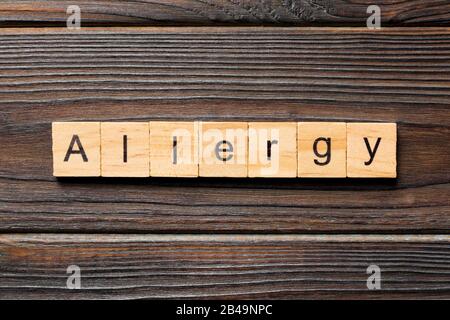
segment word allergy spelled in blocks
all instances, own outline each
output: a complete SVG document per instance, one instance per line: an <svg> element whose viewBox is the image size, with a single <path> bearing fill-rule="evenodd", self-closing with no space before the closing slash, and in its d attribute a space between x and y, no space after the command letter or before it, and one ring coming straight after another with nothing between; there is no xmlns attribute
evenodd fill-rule
<svg viewBox="0 0 450 320"><path fill-rule="evenodd" d="M393 123L298 122L183 122L151 121L146 122L54 122L52 126L54 175L58 177L96 176L113 177L228 177L331 178L397 178L397 125Z"/></svg>

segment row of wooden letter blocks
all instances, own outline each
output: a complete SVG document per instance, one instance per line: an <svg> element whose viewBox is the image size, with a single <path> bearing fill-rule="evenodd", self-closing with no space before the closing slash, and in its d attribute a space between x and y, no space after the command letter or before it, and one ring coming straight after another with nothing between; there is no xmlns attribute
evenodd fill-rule
<svg viewBox="0 0 450 320"><path fill-rule="evenodd" d="M183 122L151 121L149 122L54 122L52 126L54 175L61 177L101 176L107 177L266 177L343 178L347 177L374 178L395 178L397 174L396 150L397 146L397 125L393 123L298 122Z"/></svg>

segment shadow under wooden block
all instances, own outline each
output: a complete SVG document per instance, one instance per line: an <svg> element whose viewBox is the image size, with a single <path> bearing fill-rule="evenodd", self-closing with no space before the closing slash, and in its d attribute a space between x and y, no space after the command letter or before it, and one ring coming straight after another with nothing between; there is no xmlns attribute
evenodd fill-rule
<svg viewBox="0 0 450 320"><path fill-rule="evenodd" d="M276 177L295 178L297 175L297 122L248 122L249 130L248 177Z"/></svg>
<svg viewBox="0 0 450 320"><path fill-rule="evenodd" d="M297 135L298 145L298 176L302 178L346 178L346 123L342 122L299 122Z"/></svg>
<svg viewBox="0 0 450 320"><path fill-rule="evenodd" d="M157 121L150 121L150 175L153 177L198 177L198 122L179 122Z"/></svg>
<svg viewBox="0 0 450 320"><path fill-rule="evenodd" d="M397 178L397 123L347 123L347 176L355 178Z"/></svg>
<svg viewBox="0 0 450 320"><path fill-rule="evenodd" d="M52 129L53 163L53 175L59 177L91 177L100 176L100 122L52 122Z"/></svg>
<svg viewBox="0 0 450 320"><path fill-rule="evenodd" d="M101 122L101 175L105 177L149 177L149 126L147 122Z"/></svg>
<svg viewBox="0 0 450 320"><path fill-rule="evenodd" d="M200 122L199 127L200 137L200 141L199 145L200 149L199 158L200 162L199 167L199 176L206 177L247 177L248 130L248 126L247 122Z"/></svg>

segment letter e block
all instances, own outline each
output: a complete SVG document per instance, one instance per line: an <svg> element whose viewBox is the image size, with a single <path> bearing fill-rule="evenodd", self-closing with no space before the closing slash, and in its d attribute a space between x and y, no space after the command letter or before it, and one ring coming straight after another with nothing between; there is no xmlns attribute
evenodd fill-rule
<svg viewBox="0 0 450 320"><path fill-rule="evenodd" d="M247 122L200 122L200 156L199 175L203 177L247 177L248 130L248 126Z"/></svg>
<svg viewBox="0 0 450 320"><path fill-rule="evenodd" d="M150 175L153 177L198 177L198 122L180 122L150 121Z"/></svg>
<svg viewBox="0 0 450 320"><path fill-rule="evenodd" d="M149 126L147 122L101 122L101 175L104 177L149 177Z"/></svg>
<svg viewBox="0 0 450 320"><path fill-rule="evenodd" d="M397 175L397 152L397 123L347 123L347 173L348 177L356 178L395 178Z"/></svg>
<svg viewBox="0 0 450 320"><path fill-rule="evenodd" d="M299 122L298 127L298 176L308 178L346 178L346 123L340 122Z"/></svg>
<svg viewBox="0 0 450 320"><path fill-rule="evenodd" d="M100 122L52 122L53 175L59 177L77 177L100 176Z"/></svg>
<svg viewBox="0 0 450 320"><path fill-rule="evenodd" d="M297 122L249 122L249 141L248 164L248 177L297 177Z"/></svg>

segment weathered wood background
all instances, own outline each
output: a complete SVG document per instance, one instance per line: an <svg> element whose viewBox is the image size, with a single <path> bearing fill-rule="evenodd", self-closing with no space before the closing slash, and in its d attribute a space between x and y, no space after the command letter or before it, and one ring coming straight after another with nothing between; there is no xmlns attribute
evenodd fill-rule
<svg viewBox="0 0 450 320"><path fill-rule="evenodd" d="M331 298L345 299L371 298L375 299L398 298L448 298L449 285L448 280L450 257L448 247L448 236L303 236L299 235L285 236L264 235L254 236L243 235L237 236L219 235L209 236L187 235L98 235L39 234L35 235L0 235L0 250L8 259L2 259L1 293L3 297L18 299L25 298L71 299L86 298L98 299L113 298L160 298L171 299L186 298L245 299L256 298ZM382 291L369 291L366 286L367 275L365 271L369 264L377 264L382 270ZM75 263L81 268L83 290L66 290L66 267Z"/></svg>
<svg viewBox="0 0 450 320"><path fill-rule="evenodd" d="M447 25L450 21L450 2L445 0L287 0L150 0L44 0L3 0L0 4L0 24L8 26L65 26L67 17L66 13L68 5L77 5L81 8L84 25L108 26L117 25L125 26L172 25L264 25L357 26L365 26L367 17L367 8L371 5L378 5L382 12L382 21L385 26L440 25Z"/></svg>
<svg viewBox="0 0 450 320"><path fill-rule="evenodd" d="M126 1L3 1L0 5L0 22L4 27L65 25L65 7L78 3L82 8L83 25L111 26L70 31L60 28L0 28L0 298L446 298L450 298L450 154L450 27L450 1L373 1L382 7L383 23L400 26L421 25L407 28L390 27L375 31L364 28L368 1L243 1L235 2L159 1L150 3ZM51 122L78 120L157 120L259 120L390 121L399 123L398 180L232 179L59 179L51 176ZM66 290L66 268L74 263L82 269L82 290ZM382 269L382 291L368 291L366 268L375 263ZM315 25L321 27L237 27L233 24ZM224 24L220 27L142 27L156 24L193 25ZM116 27L130 24L140 28Z"/></svg>

